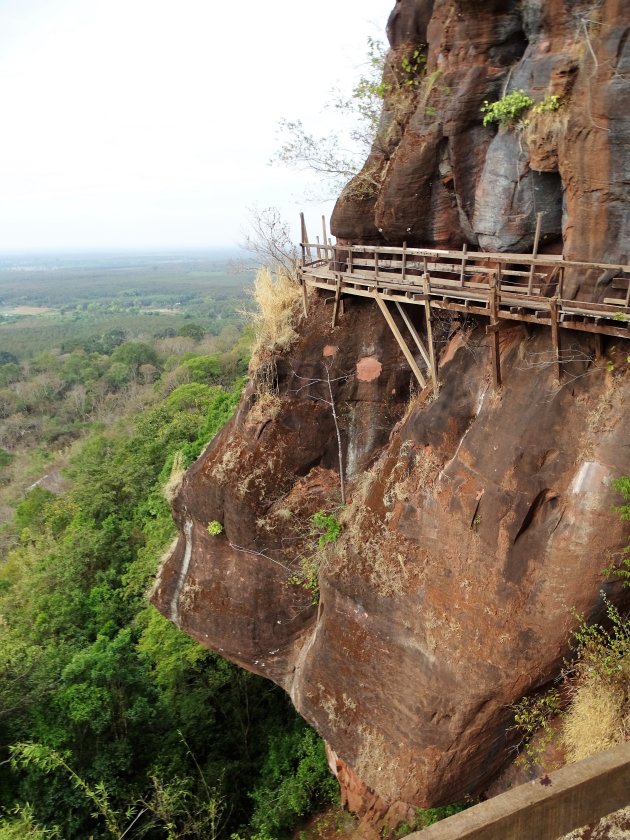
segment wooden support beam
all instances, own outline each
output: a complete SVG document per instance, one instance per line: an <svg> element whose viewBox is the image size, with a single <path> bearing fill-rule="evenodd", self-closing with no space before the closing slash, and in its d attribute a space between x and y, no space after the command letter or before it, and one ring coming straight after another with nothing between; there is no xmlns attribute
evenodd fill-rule
<svg viewBox="0 0 630 840"><path fill-rule="evenodd" d="M491 341L491 356L493 371L493 375L495 388L499 388L502 383L500 361L500 342L499 331L497 330L492 332ZM491 324L494 326L498 325L498 301L497 294L496 275L492 278L489 304L490 302Z"/></svg>
<svg viewBox="0 0 630 840"><path fill-rule="evenodd" d="M437 394L437 368L433 337L431 308L430 295L430 279L428 273L423 277L423 287L425 299L425 319L430 362L430 371L435 393Z"/></svg>
<svg viewBox="0 0 630 840"><path fill-rule="evenodd" d="M538 255L539 244L542 224L543 212L539 212L537 215L534 243L532 257L533 255L533 261L530 268L528 287L528 294L531 295L535 269L536 265L535 261Z"/></svg>
<svg viewBox="0 0 630 840"><path fill-rule="evenodd" d="M322 241L324 246L328 245L328 240L325 215L322 215L322 231L323 237ZM324 249L323 254L323 258L327 258L327 251L328 250Z"/></svg>
<svg viewBox="0 0 630 840"><path fill-rule="evenodd" d="M406 280L406 263L407 259L406 248L406 242L407 241L403 242L402 261L402 282L404 283ZM629 287L630 290L630 284Z"/></svg>
<svg viewBox="0 0 630 840"><path fill-rule="evenodd" d="M337 274L337 278L333 310L331 325L334 328L337 324L337 319L339 310L339 306L341 294L341 274Z"/></svg>
<svg viewBox="0 0 630 840"><path fill-rule="evenodd" d="M352 246L350 246L348 264L348 273L351 274L353 273L353 253Z"/></svg>
<svg viewBox="0 0 630 840"><path fill-rule="evenodd" d="M556 384L560 385L562 376L560 349L560 342L558 318L558 299L554 298L550 304L550 314L551 336L552 349L554 369Z"/></svg>
<svg viewBox="0 0 630 840"><path fill-rule="evenodd" d="M395 301L397 308L411 335L429 370L431 370L431 359L429 354L413 323L399 301Z"/></svg>
<svg viewBox="0 0 630 840"><path fill-rule="evenodd" d="M392 316L388 309L386 303L375 288L372 294L382 312L384 317L396 339L402 352L410 366L412 371L423 389L426 385L426 381L419 368Z"/></svg>

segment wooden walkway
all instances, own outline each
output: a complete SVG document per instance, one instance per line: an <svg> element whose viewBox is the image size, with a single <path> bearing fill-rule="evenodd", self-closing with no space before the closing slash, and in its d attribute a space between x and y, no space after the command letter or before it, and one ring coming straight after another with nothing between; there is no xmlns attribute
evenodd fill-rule
<svg viewBox="0 0 630 840"><path fill-rule="evenodd" d="M473 252L399 247L332 244L327 238L325 220L323 224L323 241L309 242L302 216L302 263L300 271L306 299L306 286L334 292L333 324L337 323L341 300L347 295L372 298L380 308L421 386L427 383L387 304L392 303L400 315L436 386L437 375L432 336L433 311L439 309L485 317L490 320L485 330L492 336L491 351L495 385L501 384L498 330L502 321L516 321L546 325L550 328L551 351L557 380L561 377L561 330L571 330L630 339L630 265L568 261L561 256L537 256L540 224L533 254ZM564 276L567 269L596 270L607 295L600 304L563 298ZM427 341L425 345L409 316L407 305L424 306Z"/></svg>

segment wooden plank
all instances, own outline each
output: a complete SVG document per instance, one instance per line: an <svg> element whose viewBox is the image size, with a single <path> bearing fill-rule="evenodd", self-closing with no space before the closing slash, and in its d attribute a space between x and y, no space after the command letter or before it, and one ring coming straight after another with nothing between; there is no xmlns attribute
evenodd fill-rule
<svg viewBox="0 0 630 840"><path fill-rule="evenodd" d="M541 779L530 781L448 818L418 832L408 835L406 840L555 840L574 830L595 822L627 805L630 785L630 743L602 752L547 774Z"/></svg>
<svg viewBox="0 0 630 840"><path fill-rule="evenodd" d="M431 367L431 358L413 323L408 316L403 307L397 300L396 302L396 306L421 354L429 370Z"/></svg>
<svg viewBox="0 0 630 840"><path fill-rule="evenodd" d="M374 289L373 296L376 301L399 345L402 352L410 366L411 369L423 389L426 385L426 381L417 364L384 301L378 292Z"/></svg>

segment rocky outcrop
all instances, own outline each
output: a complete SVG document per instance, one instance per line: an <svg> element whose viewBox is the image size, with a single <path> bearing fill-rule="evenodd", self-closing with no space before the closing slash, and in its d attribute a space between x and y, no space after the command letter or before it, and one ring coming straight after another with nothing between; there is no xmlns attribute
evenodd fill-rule
<svg viewBox="0 0 630 840"><path fill-rule="evenodd" d="M440 375L443 385L436 398L417 395L403 417L409 394L409 373L383 319L369 301L350 301L336 329L328 325L330 309L316 299L294 349L275 360L278 406L266 419L253 412L256 386L252 385L237 415L189 471L174 507L182 537L161 573L154 596L157 607L198 640L285 687L299 711L319 730L341 761L386 802L421 805L451 802L482 789L509 759L509 704L555 677L566 654L573 608L590 615L598 610L603 569L625 544L626 534L613 506L617 499L610 480L630 470L626 415L630 392L624 354L597 362L588 338L574 338L567 385L554 386L546 330L516 326L500 333L505 384L500 394L492 390L483 330L444 323ZM309 519L315 511L339 506L336 439L324 391L326 362L330 357L351 495L340 540L319 561L320 604L311 603L311 593L294 581L297 558L316 553ZM224 523L225 534L210 537L206 525L214 519Z"/></svg>
<svg viewBox="0 0 630 840"><path fill-rule="evenodd" d="M158 608L197 640L286 688L298 710L328 742L330 765L342 781L345 800L369 821L405 819L413 806L449 803L484 790L511 758L510 704L544 686L559 673L577 611L595 617L601 606L601 590L619 599L621 588L603 572L627 542L611 480L630 471L627 422L630 376L625 342L600 346L589 334L563 332L563 385L556 386L546 328L503 321L499 337L504 386L492 389L484 324L444 313L435 325L440 391L413 393L408 366L373 301L348 299L337 327L330 327L331 307L314 291L294 345L256 369L237 414L187 473L173 507L181 537L160 573L152 599ZM349 186L337 202L332 229L344 240L507 250L531 248L536 214L544 209L544 247L575 259L617 261L630 254L628 27L625 5L619 2L399 0L387 26L392 47L389 74L413 44L426 56L426 70L410 98L388 97L379 136L366 166L381 186L372 192ZM563 101L560 111L540 115L519 132L482 127L480 106L518 87L538 98L553 92ZM311 516L321 510L336 511L344 526L336 544L320 549ZM596 273L566 274L565 296L597 297ZM339 455L348 485L348 504L340 506ZM224 532L213 536L207 526L217 519ZM419 329L421 308L408 307ZM331 402L341 428L339 448Z"/></svg>
<svg viewBox="0 0 630 840"><path fill-rule="evenodd" d="M332 220L332 231L343 240L400 245L459 247L465 242L479 250L525 252L532 249L537 212L543 212L543 249L573 260L625 263L630 257L630 27L627 4L620 0L523 0L462 2L458 0L398 0L387 28L392 49L387 66L392 90L387 98L380 131L363 173L369 172L371 189L367 196L363 174L349 184L338 201ZM483 127L481 106L521 88L539 103L547 95L558 95L561 109L538 115L528 114L528 126ZM596 285L599 272L568 272L564 296L590 299L606 291ZM426 68L414 81L413 96L401 81L403 58L419 47L426 57Z"/></svg>

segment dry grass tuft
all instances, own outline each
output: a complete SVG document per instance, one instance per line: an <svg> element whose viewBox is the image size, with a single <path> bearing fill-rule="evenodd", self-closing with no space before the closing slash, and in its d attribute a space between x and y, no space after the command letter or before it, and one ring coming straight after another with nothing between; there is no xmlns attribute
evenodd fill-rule
<svg viewBox="0 0 630 840"><path fill-rule="evenodd" d="M299 322L302 291L298 283L282 269L274 276L268 268L260 268L256 276L253 294L258 310L254 313L248 313L254 325L255 339L250 367L253 371L278 350L283 350L290 346L297 336L295 328Z"/></svg>
<svg viewBox="0 0 630 840"><path fill-rule="evenodd" d="M630 732L630 720L627 702L627 689L614 680L602 680L600 676L594 674L582 681L576 690L570 707L563 718L562 740L566 748L568 761L577 761L610 748L624 741Z"/></svg>
<svg viewBox="0 0 630 840"><path fill-rule="evenodd" d="M183 453L177 452L174 458L169 478L163 488L163 494L167 501L172 504L181 486L185 472Z"/></svg>

